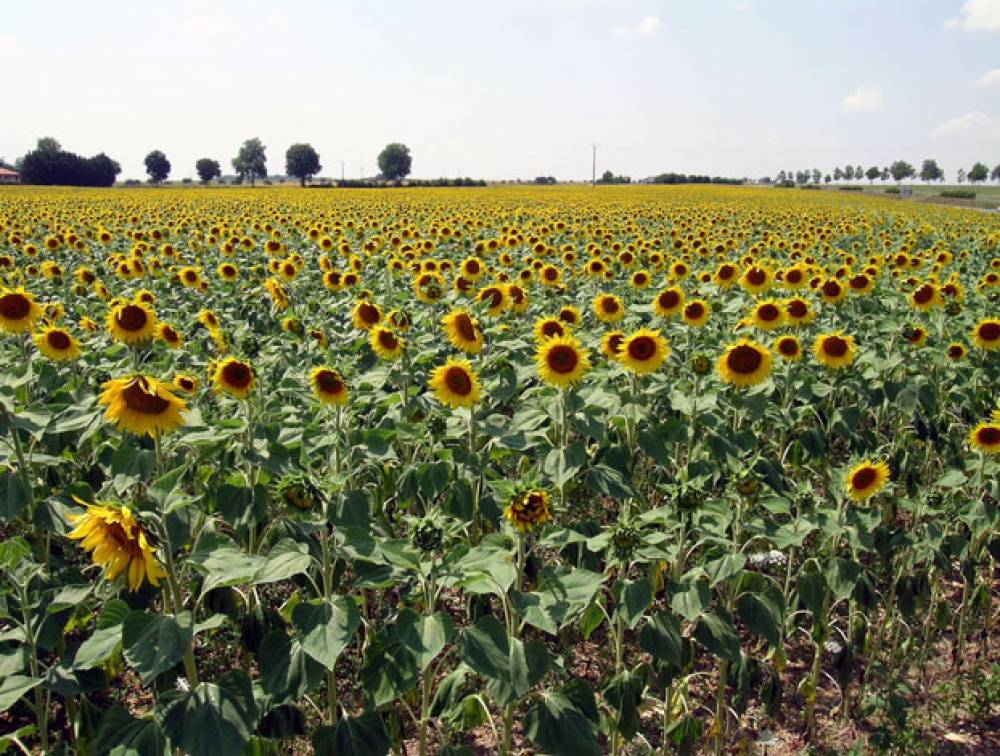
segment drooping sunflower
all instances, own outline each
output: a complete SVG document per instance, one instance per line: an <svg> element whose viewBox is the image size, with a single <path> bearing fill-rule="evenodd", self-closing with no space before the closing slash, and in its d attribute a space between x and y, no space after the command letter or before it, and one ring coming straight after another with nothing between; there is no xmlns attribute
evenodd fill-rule
<svg viewBox="0 0 1000 756"><path fill-rule="evenodd" d="M802 351L800 343L796 336L790 334L779 337L775 342L774 347L775 351L787 362L792 362L801 359Z"/></svg>
<svg viewBox="0 0 1000 756"><path fill-rule="evenodd" d="M818 361L825 366L835 370L841 369L852 364L857 355L857 348L853 336L838 331L833 333L817 335L814 344L814 353Z"/></svg>
<svg viewBox="0 0 1000 756"><path fill-rule="evenodd" d="M890 478L890 472L887 463L883 461L875 462L868 460L864 460L850 470L845 480L845 490L854 501L864 501L879 493L885 486Z"/></svg>
<svg viewBox="0 0 1000 756"><path fill-rule="evenodd" d="M172 393L169 384L145 375L137 375L111 380L102 385L103 390L98 402L106 407L105 418L121 430L126 430L136 434L154 436L167 434L183 426L184 420L181 413L186 410L186 402Z"/></svg>
<svg viewBox="0 0 1000 756"><path fill-rule="evenodd" d="M471 407L481 399L481 389L477 374L471 365L467 360L458 360L449 358L445 364L437 367L432 372L428 385L433 389L435 398L442 403L452 408L465 407Z"/></svg>
<svg viewBox="0 0 1000 756"><path fill-rule="evenodd" d="M332 368L320 366L313 369L310 375L310 381L314 395L323 405L343 405L347 403L349 396L348 388L340 373Z"/></svg>
<svg viewBox="0 0 1000 756"><path fill-rule="evenodd" d="M658 370L670 353L670 349L665 338L661 335L659 331L646 328L640 328L625 339L618 354L618 360L629 369L638 374L646 374Z"/></svg>
<svg viewBox="0 0 1000 756"><path fill-rule="evenodd" d="M373 350L381 359L390 360L394 360L398 358L402 355L405 345L404 340L395 333L392 329L381 326L376 326L371 330L370 339L370 344Z"/></svg>
<svg viewBox="0 0 1000 756"><path fill-rule="evenodd" d="M2 288L0 292L0 330L13 334L25 333L31 331L42 316L43 310L37 303L33 295L22 288L14 289Z"/></svg>
<svg viewBox="0 0 1000 756"><path fill-rule="evenodd" d="M33 336L33 340L41 352L50 359L57 362L70 361L78 358L81 353L79 341L64 329L56 326L47 326Z"/></svg>
<svg viewBox="0 0 1000 756"><path fill-rule="evenodd" d="M106 329L116 339L128 345L135 345L143 343L149 340L155 335L157 322L156 316L153 310L147 304L136 302L126 302L116 306L107 314Z"/></svg>
<svg viewBox="0 0 1000 756"><path fill-rule="evenodd" d="M482 350L484 341L483 335L476 318L463 309L457 309L444 316L442 322L447 336L453 347L467 354L477 354Z"/></svg>
<svg viewBox="0 0 1000 756"><path fill-rule="evenodd" d="M995 417L993 422L985 422L981 423L971 430L968 437L968 441L971 446L986 454L995 455L1000 454L1000 424Z"/></svg>
<svg viewBox="0 0 1000 756"><path fill-rule="evenodd" d="M994 318L986 318L981 320L973 329L971 333L971 337L975 344L980 348L987 351L995 351L1000 349L1000 319Z"/></svg>
<svg viewBox="0 0 1000 756"><path fill-rule="evenodd" d="M178 373L174 375L173 386L182 391L189 393L196 392L200 384L198 379L187 374L182 373Z"/></svg>
<svg viewBox="0 0 1000 756"><path fill-rule="evenodd" d="M382 321L382 311L378 305L367 300L360 300L355 305L352 312L352 323L354 327L359 330L370 330Z"/></svg>
<svg viewBox="0 0 1000 756"><path fill-rule="evenodd" d="M254 371L250 363L233 357L229 357L216 364L212 377L214 387L217 392L227 394L238 399L244 399L253 388L255 380Z"/></svg>
<svg viewBox="0 0 1000 756"><path fill-rule="evenodd" d="M770 374L773 359L769 349L762 344L746 339L742 339L737 342L728 346L725 353L718 359L717 370L721 378L725 381L741 388L758 384L767 379Z"/></svg>
<svg viewBox="0 0 1000 756"><path fill-rule="evenodd" d="M536 350L536 360L540 377L547 383L564 388L571 386L580 381L591 366L588 350L583 348L578 340L571 336L556 336L541 342Z"/></svg>
<svg viewBox="0 0 1000 756"><path fill-rule="evenodd" d="M76 525L67 537L80 541L83 549L91 553L91 560L105 570L105 578L110 581L125 573L130 590L137 591L147 579L155 588L167 574L155 556L155 548L141 525L127 506L116 506L108 504L89 504L75 497L75 501L86 508L86 513L71 515L69 520Z"/></svg>
<svg viewBox="0 0 1000 756"><path fill-rule="evenodd" d="M601 322L610 323L617 322L623 318L625 314L625 308L621 298L613 294L603 293L597 295L593 301L593 306L596 316Z"/></svg>
<svg viewBox="0 0 1000 756"><path fill-rule="evenodd" d="M657 315L664 318L669 318L675 316L680 312L684 305L685 298L683 290L679 287L671 287L658 293L653 302L654 309Z"/></svg>
<svg viewBox="0 0 1000 756"><path fill-rule="evenodd" d="M529 532L551 519L551 514L549 506L549 498L546 492L531 490L514 497L504 511L504 516L513 527L522 532Z"/></svg>
<svg viewBox="0 0 1000 756"><path fill-rule="evenodd" d="M501 315L507 307L509 303L505 287L498 285L490 285L480 289L476 297L477 302L484 304L487 308L487 314L493 317L497 317Z"/></svg>
<svg viewBox="0 0 1000 756"><path fill-rule="evenodd" d="M184 338L170 324L162 322L157 325L156 333L159 340L172 349L178 349L184 346Z"/></svg>
<svg viewBox="0 0 1000 756"><path fill-rule="evenodd" d="M557 337L568 336L570 333L570 327L557 317L550 316L537 319L534 328L534 334L537 342L543 342L549 339Z"/></svg>
<svg viewBox="0 0 1000 756"><path fill-rule="evenodd" d="M621 330L608 331L602 338L601 345L602 351L609 360L616 361L620 359L623 344L625 339L625 335Z"/></svg>
<svg viewBox="0 0 1000 756"><path fill-rule="evenodd" d="M708 321L711 309L707 301L700 299L695 299L687 303L683 309L683 318L686 324L693 327L703 327Z"/></svg>

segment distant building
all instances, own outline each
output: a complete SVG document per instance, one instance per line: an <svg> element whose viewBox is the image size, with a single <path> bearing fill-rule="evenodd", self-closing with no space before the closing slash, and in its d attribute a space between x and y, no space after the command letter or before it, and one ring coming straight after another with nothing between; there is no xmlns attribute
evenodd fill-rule
<svg viewBox="0 0 1000 756"><path fill-rule="evenodd" d="M18 172L6 168L0 167L0 184L17 184L21 181Z"/></svg>

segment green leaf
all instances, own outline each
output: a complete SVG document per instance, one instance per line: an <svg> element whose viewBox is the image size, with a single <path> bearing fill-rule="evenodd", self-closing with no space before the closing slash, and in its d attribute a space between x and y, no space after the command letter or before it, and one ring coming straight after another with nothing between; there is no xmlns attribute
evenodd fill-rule
<svg viewBox="0 0 1000 756"><path fill-rule="evenodd" d="M554 570L544 569L540 578L538 590L530 593L511 592L511 601L525 622L553 635L560 629L574 620L590 605L605 581L601 574L585 569L562 567Z"/></svg>
<svg viewBox="0 0 1000 756"><path fill-rule="evenodd" d="M217 683L202 682L196 689L173 704L166 710L163 722L163 728L174 745L194 756L216 756L220 754L239 754L255 728L257 715L251 682L243 671L232 671L223 675Z"/></svg>
<svg viewBox="0 0 1000 756"><path fill-rule="evenodd" d="M102 756L106 753L110 756L168 756L172 753L166 737L153 718L136 719L122 706L116 705L109 708L102 718L92 747L94 756Z"/></svg>
<svg viewBox="0 0 1000 756"><path fill-rule="evenodd" d="M122 639L122 629L119 624L108 628L98 629L87 639L78 648L73 664L73 669L90 669L100 665L112 656L121 643Z"/></svg>
<svg viewBox="0 0 1000 756"><path fill-rule="evenodd" d="M450 616L442 611L428 617L421 615L407 608L400 615L392 631L399 643L413 655L421 672L441 653L454 634L454 623Z"/></svg>
<svg viewBox="0 0 1000 756"><path fill-rule="evenodd" d="M23 696L37 686L42 683L42 678L33 678L21 675L11 675L0 681L0 712L4 712L12 706Z"/></svg>
<svg viewBox="0 0 1000 756"><path fill-rule="evenodd" d="M181 661L191 644L193 636L193 625L191 612L184 612L177 616L153 614L135 610L126 619L123 627L122 642L126 659L139 671L142 683L146 684Z"/></svg>
<svg viewBox="0 0 1000 756"><path fill-rule="evenodd" d="M269 698L269 702L272 706L296 701L306 692L308 685L307 659L298 640L290 638L283 630L277 629L270 632L265 636L261 644L259 656L261 688Z"/></svg>
<svg viewBox="0 0 1000 756"><path fill-rule="evenodd" d="M617 581L613 588L614 599L616 604L615 610L616 614L620 613L623 617L627 627L632 630L639 622L652 603L653 596L652 587L648 578L644 577L637 580Z"/></svg>
<svg viewBox="0 0 1000 756"><path fill-rule="evenodd" d="M542 470L550 479L554 488L560 488L565 484L571 481L587 461L587 454L581 442L575 442L564 449L560 448L553 448L545 458L542 465Z"/></svg>
<svg viewBox="0 0 1000 756"><path fill-rule="evenodd" d="M669 611L664 611L655 615L643 627L639 635L639 645L650 654L656 662L669 664L677 668L683 667L684 661L684 642L681 636L681 627L679 618Z"/></svg>
<svg viewBox="0 0 1000 756"><path fill-rule="evenodd" d="M596 494L604 495L621 500L632 498L640 498L640 494L635 488L630 480L617 470L607 465L597 464L588 471L585 477L586 486Z"/></svg>
<svg viewBox="0 0 1000 756"><path fill-rule="evenodd" d="M0 521L12 522L20 513L26 509L30 500L30 492L20 475L12 470L8 469L0 472Z"/></svg>
<svg viewBox="0 0 1000 756"><path fill-rule="evenodd" d="M711 597L708 580L700 576L697 571L692 571L683 576L678 589L671 598L671 608L689 622L694 622L709 605Z"/></svg>
<svg viewBox="0 0 1000 756"><path fill-rule="evenodd" d="M740 643L738 634L731 618L723 614L723 609L716 609L715 611L702 615L694 629L694 637L713 654L734 663L738 662L740 658Z"/></svg>
<svg viewBox="0 0 1000 756"><path fill-rule="evenodd" d="M740 595L737 601L737 611L742 622L752 631L766 638L773 648L778 648L781 644L781 629L782 617L780 609L776 606L770 598L764 595L746 592Z"/></svg>
<svg viewBox="0 0 1000 756"><path fill-rule="evenodd" d="M397 641L386 633L380 633L369 642L365 650L364 663L361 672L361 688L366 698L375 707L383 707L402 697L415 688L420 679L420 673L414 655Z"/></svg>
<svg viewBox="0 0 1000 756"><path fill-rule="evenodd" d="M939 478L934 485L937 487L951 489L958 488L965 484L967 477L961 470L952 468Z"/></svg>
<svg viewBox="0 0 1000 756"><path fill-rule="evenodd" d="M309 656L329 670L333 669L340 654L352 640L361 622L361 618L354 600L348 596L339 596L329 601L319 599L297 605L292 612L292 623L299 635L303 649Z"/></svg>
<svg viewBox="0 0 1000 756"><path fill-rule="evenodd" d="M320 727L313 733L312 743L316 756L385 756L391 748L391 741L381 715L376 712L369 712L357 717L343 717L335 727L327 726Z"/></svg>
<svg viewBox="0 0 1000 756"><path fill-rule="evenodd" d="M738 573L745 565L747 560L745 555L741 553L733 553L705 563L705 569L708 574L710 581L710 587L714 587L719 583Z"/></svg>
<svg viewBox="0 0 1000 756"><path fill-rule="evenodd" d="M218 533L206 532L200 536L194 549L188 558L188 562L207 577L201 586L203 594L215 588L232 586L249 583L254 580L267 564L264 558L245 553L230 537Z"/></svg>
<svg viewBox="0 0 1000 756"><path fill-rule="evenodd" d="M307 571L311 563L311 558L306 544L295 541L286 537L274 545L266 556L266 560L254 577L254 584L260 584L280 582Z"/></svg>
<svg viewBox="0 0 1000 756"><path fill-rule="evenodd" d="M509 656L510 652L506 630L496 617L488 615L480 619L475 626L463 629L457 634L457 647L459 655L469 666L479 674L488 679L504 681L508 680Z"/></svg>
<svg viewBox="0 0 1000 756"><path fill-rule="evenodd" d="M596 738L596 729L593 723L574 703L568 696L561 692L547 691L540 696L525 718L525 734L542 752L556 756L600 756L602 752Z"/></svg>
<svg viewBox="0 0 1000 756"><path fill-rule="evenodd" d="M640 673L624 671L611 679L603 692L603 697L615 712L617 723L617 729L627 741L631 740L639 730L640 720L639 707L641 706L646 683L645 676Z"/></svg>
<svg viewBox="0 0 1000 756"><path fill-rule="evenodd" d="M803 572L797 577L796 584L798 595L804 606L813 614L814 618L819 618L824 612L827 590L826 580L822 574L815 572Z"/></svg>
<svg viewBox="0 0 1000 756"><path fill-rule="evenodd" d="M851 560L838 558L828 562L825 574L827 584L837 600L847 599L853 592L858 579L861 573L861 565Z"/></svg>

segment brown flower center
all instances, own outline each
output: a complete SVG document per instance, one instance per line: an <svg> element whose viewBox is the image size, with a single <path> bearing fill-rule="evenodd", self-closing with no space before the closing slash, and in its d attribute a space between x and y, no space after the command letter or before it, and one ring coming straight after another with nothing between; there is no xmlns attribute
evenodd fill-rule
<svg viewBox="0 0 1000 756"><path fill-rule="evenodd" d="M767 281L767 275L765 271L759 268L754 267L749 270L746 275L746 278L748 282L755 286L761 286Z"/></svg>
<svg viewBox="0 0 1000 756"><path fill-rule="evenodd" d="M849 345L846 340L838 336L831 336L824 338L822 344L822 349L825 354L836 358L843 357L849 350Z"/></svg>
<svg viewBox="0 0 1000 756"><path fill-rule="evenodd" d="M666 290L668 291L661 292L658 298L659 305L664 309L670 310L678 306L680 302L680 295L677 291L671 290Z"/></svg>
<svg viewBox="0 0 1000 756"><path fill-rule="evenodd" d="M72 343L70 338L65 332L56 330L58 331L50 331L46 336L47 342L49 346L59 351L64 351L69 349Z"/></svg>
<svg viewBox="0 0 1000 756"><path fill-rule="evenodd" d="M801 318L806 316L808 312L808 305L802 300L795 299L789 302L786 309L787 313L794 318Z"/></svg>
<svg viewBox="0 0 1000 756"><path fill-rule="evenodd" d="M334 371L328 370L323 370L317 374L316 381L319 388L323 393L332 394L336 394L340 393L344 385L339 376Z"/></svg>
<svg viewBox="0 0 1000 756"><path fill-rule="evenodd" d="M366 302L361 304L358 309L358 313L361 320L366 323L372 325L377 323L380 319L380 312L376 306Z"/></svg>
<svg viewBox="0 0 1000 756"><path fill-rule="evenodd" d="M914 292L914 301L919 304L926 304L933 300L935 291L933 287L927 284L925 284Z"/></svg>
<svg viewBox="0 0 1000 756"><path fill-rule="evenodd" d="M649 336L644 335L632 339L628 342L627 349L629 356L636 360L644 362L649 360L657 353L657 347L655 339Z"/></svg>
<svg viewBox="0 0 1000 756"><path fill-rule="evenodd" d="M775 321L779 318L781 313L778 307L773 304L763 304L757 310L757 315L762 321L769 322Z"/></svg>
<svg viewBox="0 0 1000 756"><path fill-rule="evenodd" d="M875 468L866 466L856 472L852 478L851 485L854 490L864 490L871 486L877 480L877 472Z"/></svg>
<svg viewBox="0 0 1000 756"><path fill-rule="evenodd" d="M543 323L541 330L545 337L550 338L557 336L561 336L565 334L565 330L561 324L556 320L548 320Z"/></svg>
<svg viewBox="0 0 1000 756"><path fill-rule="evenodd" d="M146 327L148 320L148 316L144 309L134 304L129 304L121 308L117 313L115 317L116 324L124 330L132 332L141 330Z"/></svg>
<svg viewBox="0 0 1000 756"><path fill-rule="evenodd" d="M226 384L237 389L243 389L249 386L252 380L252 371L248 364L237 361L233 361L226 364L222 373L222 378Z"/></svg>
<svg viewBox="0 0 1000 756"><path fill-rule="evenodd" d="M698 302L695 302L688 304L684 311L687 318L694 320L700 319L703 315L705 311L704 306Z"/></svg>
<svg viewBox="0 0 1000 756"><path fill-rule="evenodd" d="M994 446L1000 444L1000 428L990 425L979 430L977 434L977 440L982 444L986 446Z"/></svg>
<svg viewBox="0 0 1000 756"><path fill-rule="evenodd" d="M170 407L170 402L160 397L156 392L152 390L146 378L138 377L131 382L122 392L123 399L130 410L149 415L160 415Z"/></svg>
<svg viewBox="0 0 1000 756"><path fill-rule="evenodd" d="M471 377L464 368L457 366L452 366L446 371L445 378L445 382L448 388L454 393L464 397L470 394L473 388Z"/></svg>
<svg viewBox="0 0 1000 756"><path fill-rule="evenodd" d="M604 297L601 301L601 307L603 311L608 314L615 314L619 309L617 301L612 297Z"/></svg>
<svg viewBox="0 0 1000 756"><path fill-rule="evenodd" d="M752 374L759 369L763 361L763 355L753 346L743 344L737 346L730 351L726 358L726 363L728 368L735 373L746 375Z"/></svg>
<svg viewBox="0 0 1000 756"><path fill-rule="evenodd" d="M379 333L378 339L381 346L387 350L391 351L397 349L399 341L393 332L386 330L384 330Z"/></svg>
<svg viewBox="0 0 1000 756"><path fill-rule="evenodd" d="M0 298L0 313L5 318L11 320L21 320L27 317L31 308L29 299L20 293L9 293Z"/></svg>
<svg viewBox="0 0 1000 756"><path fill-rule="evenodd" d="M799 350L798 342L791 338L786 338L779 341L778 346L780 352L786 356L793 356L797 354Z"/></svg>
<svg viewBox="0 0 1000 756"><path fill-rule="evenodd" d="M821 290L825 297L834 298L841 294L842 289L839 283L833 280L829 280L822 285Z"/></svg>
<svg viewBox="0 0 1000 756"><path fill-rule="evenodd" d="M982 324L978 327L978 335L983 341L990 342L997 341L1000 337L1000 323L990 321Z"/></svg>
<svg viewBox="0 0 1000 756"><path fill-rule="evenodd" d="M607 344L612 352L617 355L621 350L624 337L621 333L614 333L609 336Z"/></svg>
<svg viewBox="0 0 1000 756"><path fill-rule="evenodd" d="M579 359L576 349L567 345L557 345L548 351L546 359L549 368L554 372L561 374L567 374L572 373L577 366Z"/></svg>

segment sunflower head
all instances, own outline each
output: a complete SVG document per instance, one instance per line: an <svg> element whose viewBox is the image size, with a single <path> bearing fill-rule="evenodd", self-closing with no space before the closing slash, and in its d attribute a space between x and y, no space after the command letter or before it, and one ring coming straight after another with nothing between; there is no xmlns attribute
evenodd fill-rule
<svg viewBox="0 0 1000 756"><path fill-rule="evenodd" d="M90 553L94 563L104 568L106 580L114 580L120 575L124 574L130 589L136 592L147 579L154 587L158 585L160 579L167 576L155 555L155 544L150 536L128 507L111 504L88 504L74 497L75 501L86 508L83 514L71 515L71 521L76 525L67 537L81 542L81 547Z"/></svg>
<svg viewBox="0 0 1000 756"><path fill-rule="evenodd" d="M504 511L504 516L512 526L523 533L530 532L551 519L551 514L549 506L549 497L546 492L537 490L529 490L514 496Z"/></svg>
<svg viewBox="0 0 1000 756"><path fill-rule="evenodd" d="M814 343L814 353L818 361L825 366L834 370L839 370L853 363L857 355L857 348L853 337L839 332L818 335Z"/></svg>
<svg viewBox="0 0 1000 756"><path fill-rule="evenodd" d="M129 345L137 345L150 340L156 334L157 320L155 314L150 306L142 302L122 302L111 309L107 316L106 329L115 339Z"/></svg>
<svg viewBox="0 0 1000 756"><path fill-rule="evenodd" d="M340 373L332 368L322 366L313 369L310 375L310 382L314 394L321 404L332 405L343 405L347 403L349 396L348 388Z"/></svg>
<svg viewBox="0 0 1000 756"><path fill-rule="evenodd" d="M462 360L449 359L445 364L434 369L431 376L429 383L437 400L446 405L453 408L464 407L471 408L481 399L481 389L477 374L468 361Z"/></svg>
<svg viewBox="0 0 1000 756"><path fill-rule="evenodd" d="M56 362L71 361L78 358L81 354L79 342L65 329L57 326L47 326L33 336L36 346L45 356Z"/></svg>
<svg viewBox="0 0 1000 756"><path fill-rule="evenodd" d="M453 347L468 354L478 354L482 349L484 340L482 332L476 319L470 313L463 309L457 309L445 316L442 321L447 336Z"/></svg>
<svg viewBox="0 0 1000 756"><path fill-rule="evenodd" d="M883 461L874 462L870 460L864 460L849 471L845 480L846 493L855 501L864 501L879 493L885 486L890 478L890 472L887 463Z"/></svg>
<svg viewBox="0 0 1000 756"><path fill-rule="evenodd" d="M746 339L742 339L728 347L717 363L717 370L721 378L725 381L741 388L758 384L764 381L770 375L773 358L769 349L762 344Z"/></svg>
<svg viewBox="0 0 1000 756"><path fill-rule="evenodd" d="M173 431L183 426L184 420L181 414L186 408L186 402L171 392L171 385L145 375L135 376L111 380L103 384L103 391L99 399L100 404L106 406L105 418L121 430L126 430L139 435L159 436Z"/></svg>
<svg viewBox="0 0 1000 756"><path fill-rule="evenodd" d="M667 343L658 330L651 330L647 328L641 328L627 337L623 343L618 359L629 369L638 374L645 374L657 371L670 354L670 349Z"/></svg>
<svg viewBox="0 0 1000 756"><path fill-rule="evenodd" d="M310 511L322 500L322 493L319 488L308 475L300 472L291 472L285 474L275 482L273 486L274 498L282 502L291 509L299 511Z"/></svg>
<svg viewBox="0 0 1000 756"><path fill-rule="evenodd" d="M212 372L212 380L216 392L227 394L238 399L244 399L253 388L255 380L253 367L247 362L230 356L216 363Z"/></svg>
<svg viewBox="0 0 1000 756"><path fill-rule="evenodd" d="M25 333L31 331L43 314L41 306L37 303L32 294L20 288L16 290L12 289L0 288L0 330L13 334Z"/></svg>
<svg viewBox="0 0 1000 756"><path fill-rule="evenodd" d="M391 361L399 358L402 354L406 343L393 329L379 325L372 328L370 334L370 346L379 358Z"/></svg>
<svg viewBox="0 0 1000 756"><path fill-rule="evenodd" d="M986 454L993 455L1000 454L1000 418L995 411L993 421L981 423L970 431L968 439L970 446Z"/></svg>
<svg viewBox="0 0 1000 756"><path fill-rule="evenodd" d="M588 350L584 349L578 340L571 336L558 336L547 339L539 345L536 352L536 360L540 377L547 383L564 389L580 381L591 366Z"/></svg>

